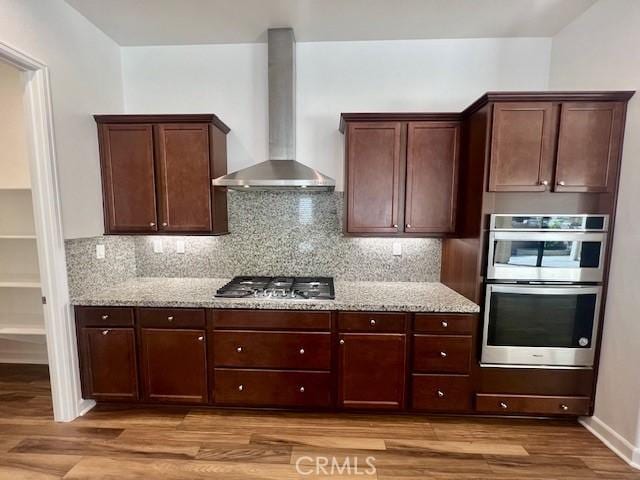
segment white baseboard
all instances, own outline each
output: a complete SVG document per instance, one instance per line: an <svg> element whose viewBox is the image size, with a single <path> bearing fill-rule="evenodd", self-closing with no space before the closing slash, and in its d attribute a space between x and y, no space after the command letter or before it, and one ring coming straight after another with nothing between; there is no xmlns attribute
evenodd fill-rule
<svg viewBox="0 0 640 480"><path fill-rule="evenodd" d="M78 406L78 410L79 416L83 416L87 413L93 408L94 408L96 404L95 400L83 399L79 402Z"/></svg>
<svg viewBox="0 0 640 480"><path fill-rule="evenodd" d="M585 428L605 444L611 450L622 459L635 469L640 469L640 447L635 446L606 424L596 416L590 417L582 417L578 420Z"/></svg>

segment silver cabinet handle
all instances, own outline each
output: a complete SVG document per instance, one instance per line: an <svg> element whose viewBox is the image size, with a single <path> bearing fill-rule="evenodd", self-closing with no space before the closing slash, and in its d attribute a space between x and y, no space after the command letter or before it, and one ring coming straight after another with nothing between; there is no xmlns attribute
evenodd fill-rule
<svg viewBox="0 0 640 480"><path fill-rule="evenodd" d="M398 229L398 225L396 223L395 225L394 223L393 228Z"/></svg>
<svg viewBox="0 0 640 480"><path fill-rule="evenodd" d="M412 225L408 224L407 223L406 228L411 228L411 226Z"/></svg>
<svg viewBox="0 0 640 480"><path fill-rule="evenodd" d="M167 222L163 222L162 225L162 227L167 227L168 225L168 223Z"/></svg>
<svg viewBox="0 0 640 480"><path fill-rule="evenodd" d="M100 333L102 333L102 335L106 335L109 334L110 331L108 330L104 330Z"/></svg>
<svg viewBox="0 0 640 480"><path fill-rule="evenodd" d="M243 352L243 348L242 346L238 346L236 349L236 350L238 353L242 353Z"/></svg>
<svg viewBox="0 0 640 480"><path fill-rule="evenodd" d="M299 353L299 354L303 355L305 352L304 348L300 348Z"/></svg>
<svg viewBox="0 0 640 480"><path fill-rule="evenodd" d="M439 398L443 398L445 397L445 393L441 390L437 390L437 394Z"/></svg>
<svg viewBox="0 0 640 480"><path fill-rule="evenodd" d="M448 327L448 323L447 321L443 321L442 320L441 325L443 328L447 328Z"/></svg>
<svg viewBox="0 0 640 480"><path fill-rule="evenodd" d="M303 387L302 385L299 389L300 394L301 393L304 393L305 391L304 385Z"/></svg>
<svg viewBox="0 0 640 480"><path fill-rule="evenodd" d="M371 319L370 322L369 322L372 327L376 325L376 323L375 319Z"/></svg>
<svg viewBox="0 0 640 480"><path fill-rule="evenodd" d="M540 185L546 186L545 187L549 185L549 181L545 180L544 180L540 182Z"/></svg>
<svg viewBox="0 0 640 480"><path fill-rule="evenodd" d="M203 341L204 340L204 336L199 336L198 339L199 341Z"/></svg>
<svg viewBox="0 0 640 480"><path fill-rule="evenodd" d="M557 183L561 186L565 186L566 183L564 181L560 181Z"/></svg>
<svg viewBox="0 0 640 480"><path fill-rule="evenodd" d="M170 323L171 322L174 320L174 316L168 316L167 319Z"/></svg>
<svg viewBox="0 0 640 480"><path fill-rule="evenodd" d="M151 227L155 227L156 225L156 223L154 222L150 222L149 225Z"/></svg>
<svg viewBox="0 0 640 480"><path fill-rule="evenodd" d="M244 390L244 386L242 384L238 386L238 391L242 391Z"/></svg>
<svg viewBox="0 0 640 480"><path fill-rule="evenodd" d="M447 353L443 351L442 352L441 350L440 355L442 358L446 358L447 357Z"/></svg>
<svg viewBox="0 0 640 480"><path fill-rule="evenodd" d="M340 345L344 345L345 342L344 339L341 339L339 342Z"/></svg>
<svg viewBox="0 0 640 480"><path fill-rule="evenodd" d="M499 405L499 407L503 409L507 409L508 408L508 404L504 402L500 402Z"/></svg>
<svg viewBox="0 0 640 480"><path fill-rule="evenodd" d="M565 404L561 404L560 407L560 409L564 411L568 411L569 407Z"/></svg>
<svg viewBox="0 0 640 480"><path fill-rule="evenodd" d="M101 316L102 321L103 320L107 320L109 317L109 315L107 314L105 314Z"/></svg>

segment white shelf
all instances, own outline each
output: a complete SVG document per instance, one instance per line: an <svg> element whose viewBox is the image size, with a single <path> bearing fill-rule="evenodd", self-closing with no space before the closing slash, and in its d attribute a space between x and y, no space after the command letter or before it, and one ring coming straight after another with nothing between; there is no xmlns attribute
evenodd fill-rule
<svg viewBox="0 0 640 480"><path fill-rule="evenodd" d="M41 284L40 280L37 276L33 275L17 275L13 274L8 278L4 276L0 276L0 288L40 288Z"/></svg>
<svg viewBox="0 0 640 480"><path fill-rule="evenodd" d="M36 237L37 238L35 234L20 234L10 235L0 234L0 240L36 240Z"/></svg>
<svg viewBox="0 0 640 480"><path fill-rule="evenodd" d="M19 186L14 187L10 187L4 186L6 187L0 187L0 192L5 191L30 191L31 189L31 187L17 187Z"/></svg>
<svg viewBox="0 0 640 480"><path fill-rule="evenodd" d="M0 325L0 336L7 335L38 335L38 336L46 334L44 326L40 327L13 326L6 326Z"/></svg>

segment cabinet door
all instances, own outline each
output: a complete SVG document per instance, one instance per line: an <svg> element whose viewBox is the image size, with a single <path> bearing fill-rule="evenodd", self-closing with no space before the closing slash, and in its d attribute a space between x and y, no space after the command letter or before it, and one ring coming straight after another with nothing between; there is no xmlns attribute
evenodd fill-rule
<svg viewBox="0 0 640 480"><path fill-rule="evenodd" d="M133 328L80 328L79 348L82 364L82 381L84 397L99 400L115 400L127 401L139 400L136 361L135 337Z"/></svg>
<svg viewBox="0 0 640 480"><path fill-rule="evenodd" d="M554 156L554 140L555 124L554 109L552 103L517 103L495 103L493 109L493 118L489 191L544 191L550 183Z"/></svg>
<svg viewBox="0 0 640 480"><path fill-rule="evenodd" d="M160 219L160 230L168 232L206 232L212 230L211 207L211 185L208 124L161 124L155 126L156 146L156 154L158 165L158 192Z"/></svg>
<svg viewBox="0 0 640 480"><path fill-rule="evenodd" d="M402 211L400 203L404 192L404 148L402 123L397 122L373 122L369 123L352 123L348 125L346 153L347 158L346 181L347 220L346 229L347 233L395 233L400 231L399 224Z"/></svg>
<svg viewBox="0 0 640 480"><path fill-rule="evenodd" d="M616 173L622 138L624 104L617 102L601 102L599 103L566 103L562 105L561 112L557 159L555 191L562 192L611 192L615 185Z"/></svg>
<svg viewBox="0 0 640 480"><path fill-rule="evenodd" d="M206 403L208 399L207 388L207 376L205 334L203 330L160 329L147 328L141 328L140 334L142 353L142 375L145 387L145 396L148 401L159 402L190 403Z"/></svg>
<svg viewBox="0 0 640 480"><path fill-rule="evenodd" d="M157 220L152 126L147 124L100 124L99 129L99 142L100 146L106 233L119 233L152 232L157 231Z"/></svg>
<svg viewBox="0 0 640 480"><path fill-rule="evenodd" d="M340 334L339 375L339 403L343 408L366 409L400 409L404 407L405 389L406 349L406 334L350 334Z"/></svg>
<svg viewBox="0 0 640 480"><path fill-rule="evenodd" d="M459 122L416 122L408 124L407 159L406 213L405 232L420 233L449 233L455 229L455 210L457 191L457 178L459 155L460 129Z"/></svg>

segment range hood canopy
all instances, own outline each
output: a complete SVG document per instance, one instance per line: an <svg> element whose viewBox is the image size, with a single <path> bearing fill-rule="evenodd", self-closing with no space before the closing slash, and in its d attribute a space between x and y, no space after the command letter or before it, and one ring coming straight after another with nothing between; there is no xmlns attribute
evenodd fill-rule
<svg viewBox="0 0 640 480"><path fill-rule="evenodd" d="M287 190L303 188L313 190L334 190L335 180L295 160L295 40L292 28L268 29L268 68L269 112L269 160L212 180L214 186L222 186L234 189Z"/></svg>

